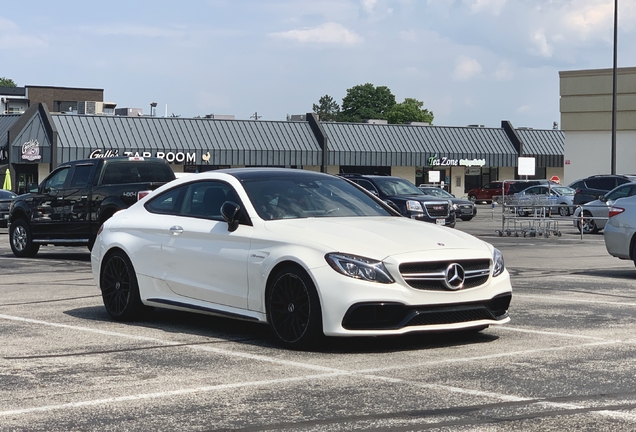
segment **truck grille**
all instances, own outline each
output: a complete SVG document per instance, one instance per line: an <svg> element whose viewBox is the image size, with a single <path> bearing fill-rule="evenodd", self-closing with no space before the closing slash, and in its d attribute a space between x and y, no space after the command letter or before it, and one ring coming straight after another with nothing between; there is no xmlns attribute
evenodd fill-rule
<svg viewBox="0 0 636 432"><path fill-rule="evenodd" d="M448 203L438 202L430 203L432 202L425 202L424 206L429 216L434 217L441 217L446 218L449 214L449 207Z"/></svg>

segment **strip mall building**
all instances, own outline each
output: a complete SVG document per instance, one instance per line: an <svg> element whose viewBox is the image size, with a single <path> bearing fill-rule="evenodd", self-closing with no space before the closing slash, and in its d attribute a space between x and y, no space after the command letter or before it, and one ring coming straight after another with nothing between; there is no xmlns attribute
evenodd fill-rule
<svg viewBox="0 0 636 432"><path fill-rule="evenodd" d="M402 177L416 184L428 183L430 171L439 171L439 177L453 194L461 197L470 189L491 181L517 178L516 169L519 156L535 158L535 178L563 177L564 135L562 131L514 128L509 122L503 120L501 128L320 122L315 115L307 114L304 121L259 121L154 117L147 116L129 117L50 113L46 104L39 103L30 106L22 115L0 115L0 173L9 166L15 191L24 193L27 183L39 182L54 168L64 162L79 159L128 155L164 158L171 163L175 172L200 172L219 168L261 166L300 168L331 173L389 174Z"/></svg>

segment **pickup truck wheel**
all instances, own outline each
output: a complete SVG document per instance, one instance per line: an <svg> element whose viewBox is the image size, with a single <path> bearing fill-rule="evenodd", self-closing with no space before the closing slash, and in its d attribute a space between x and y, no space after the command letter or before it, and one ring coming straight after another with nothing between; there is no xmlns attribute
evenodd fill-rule
<svg viewBox="0 0 636 432"><path fill-rule="evenodd" d="M100 284L103 300L106 310L111 317L118 321L130 321L140 318L145 311L153 309L144 306L140 298L139 287L134 268L129 258L122 251L116 251L109 255L105 260L102 266L100 277Z"/></svg>
<svg viewBox="0 0 636 432"><path fill-rule="evenodd" d="M38 253L40 245L38 244L34 244L30 228L26 220L22 219L18 219L11 223L9 233L11 249L15 256L20 257L33 257Z"/></svg>

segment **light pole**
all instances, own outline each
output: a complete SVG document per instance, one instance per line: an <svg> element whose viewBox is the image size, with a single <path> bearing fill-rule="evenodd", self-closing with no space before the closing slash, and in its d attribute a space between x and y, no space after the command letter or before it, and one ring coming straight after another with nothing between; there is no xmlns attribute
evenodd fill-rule
<svg viewBox="0 0 636 432"><path fill-rule="evenodd" d="M151 104L150 102L150 108L151 106L150 113L151 118L153 115L154 109L157 105L157 103L156 102L152 102Z"/></svg>
<svg viewBox="0 0 636 432"><path fill-rule="evenodd" d="M611 153L611 174L616 174L616 127L617 105L617 38L618 16L618 0L615 0L614 23L614 36L613 59L613 84L612 107Z"/></svg>

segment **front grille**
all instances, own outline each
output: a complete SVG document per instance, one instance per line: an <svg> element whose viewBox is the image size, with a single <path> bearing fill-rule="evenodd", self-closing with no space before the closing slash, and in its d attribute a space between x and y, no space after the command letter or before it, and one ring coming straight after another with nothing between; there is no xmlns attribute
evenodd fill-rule
<svg viewBox="0 0 636 432"><path fill-rule="evenodd" d="M474 259L472 260L461 260L449 261L451 260L427 262L405 263L400 265L399 270L402 276L409 286L419 290L440 291L448 290L445 284L445 272L449 265L456 263L462 266L465 272L465 279L462 289L473 288L481 285L487 282L490 274L491 259Z"/></svg>
<svg viewBox="0 0 636 432"><path fill-rule="evenodd" d="M449 207L448 203L440 202L430 203L432 202L428 202L423 204L429 216L434 217L442 217L446 218L449 214Z"/></svg>
<svg viewBox="0 0 636 432"><path fill-rule="evenodd" d="M346 313L342 324L345 329L356 330L391 330L415 326L438 325L475 322L485 320L499 321L508 317L508 310L512 296L511 293L504 293L489 300L458 304L450 304L430 306L407 306L397 303L362 303L353 305Z"/></svg>

